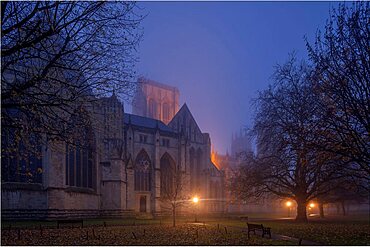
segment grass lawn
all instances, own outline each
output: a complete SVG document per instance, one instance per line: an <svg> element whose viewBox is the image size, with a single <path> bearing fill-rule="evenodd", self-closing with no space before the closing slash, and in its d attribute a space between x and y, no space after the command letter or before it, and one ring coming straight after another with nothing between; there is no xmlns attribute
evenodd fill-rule
<svg viewBox="0 0 370 247"><path fill-rule="evenodd" d="M110 226L127 225L127 226L132 225L139 225L156 224L160 224L161 222L160 220L142 219L104 219L100 218L98 219L88 219L84 220L84 226L88 227L91 226L103 226L105 221L107 223L106 224ZM9 221L2 221L1 226L2 229L8 229L9 227L14 228L30 229L35 228L39 229L40 225L44 228L56 228L57 226L57 222L55 221L15 221L17 222Z"/></svg>
<svg viewBox="0 0 370 247"><path fill-rule="evenodd" d="M257 235L248 240L245 233L241 232L242 228L246 228L246 223L236 217L230 218L207 218L198 216L198 221L206 223L204 228L203 224L198 225L184 224L195 221L192 217L177 219L178 227L172 228L172 218L158 219L92 219L84 220L84 228L67 229L69 228L56 229L56 222L25 221L21 222L2 222L2 235L1 239L3 245L119 245L293 245L298 243L276 240L263 239ZM370 228L368 215L364 216L329 217L325 219L311 218L309 223L297 223L292 220L261 219L250 217L250 222L259 223L272 228L272 233L308 240L326 245L370 245ZM22 238L19 241L16 228L22 228ZM43 230L43 236L40 236L39 224L46 228L51 228ZM96 238L92 238L92 229L94 229ZM89 231L90 238L86 239L87 231ZM228 226L226 234L223 226ZM13 230L8 231L10 223ZM108 227L103 227L105 221ZM132 233L136 234L136 240Z"/></svg>
<svg viewBox="0 0 370 247"><path fill-rule="evenodd" d="M321 243L327 245L370 245L370 230L369 223L349 222L340 223L336 222L313 221L313 222L306 224L300 224L292 222L266 222L265 224L273 229L275 233L309 240Z"/></svg>
<svg viewBox="0 0 370 247"><path fill-rule="evenodd" d="M293 243L285 241L262 238L258 236L254 236L248 240L246 234L238 230L230 228L226 231L222 228L219 229L213 226L202 226L187 224L181 224L175 227L168 225L154 225L120 226L99 227L51 229L38 230L34 229L25 229L21 230L20 239L18 239L18 230L3 230L1 240L1 245L292 245Z"/></svg>
<svg viewBox="0 0 370 247"><path fill-rule="evenodd" d="M370 225L368 216L356 216L352 218L350 215L345 217L336 218L329 217L325 219L310 219L309 223L297 223L292 220L266 220L250 223L262 223L264 226L272 228L272 233L284 235L292 237L301 238L326 245L370 245ZM246 223L236 220L223 220L218 223L231 226L246 227Z"/></svg>

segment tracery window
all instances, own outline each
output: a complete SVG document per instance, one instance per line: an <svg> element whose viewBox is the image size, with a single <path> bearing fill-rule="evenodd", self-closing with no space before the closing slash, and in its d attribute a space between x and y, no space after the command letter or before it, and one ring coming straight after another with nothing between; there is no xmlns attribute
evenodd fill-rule
<svg viewBox="0 0 370 247"><path fill-rule="evenodd" d="M66 144L66 185L88 188L93 188L94 168L94 161L93 156L92 147L85 148L80 146L80 144L74 145Z"/></svg>
<svg viewBox="0 0 370 247"><path fill-rule="evenodd" d="M178 181L174 181L175 171L175 163L168 153L165 153L162 157L160 161L161 176L160 177L161 180L160 185L161 197L171 197L173 192L174 182L180 182Z"/></svg>
<svg viewBox="0 0 370 247"><path fill-rule="evenodd" d="M23 134L23 138L20 138L15 129L3 127L1 133L2 133L1 138L2 144L1 151L1 182L12 182L35 183L42 183L42 147L41 136L33 133L28 134Z"/></svg>
<svg viewBox="0 0 370 247"><path fill-rule="evenodd" d="M94 135L92 130L91 125L86 115L82 114L82 116L75 117L72 121L75 127L75 131L71 135L72 142L66 144L65 164L66 164L65 174L66 180L66 185L77 187L88 188L95 188L96 180L96 175L95 171L96 167L95 162L95 156L94 147L95 149Z"/></svg>
<svg viewBox="0 0 370 247"><path fill-rule="evenodd" d="M151 163L148 155L143 149L138 155L135 162L134 175L134 189L137 191L150 191L151 187L150 182L151 184Z"/></svg>

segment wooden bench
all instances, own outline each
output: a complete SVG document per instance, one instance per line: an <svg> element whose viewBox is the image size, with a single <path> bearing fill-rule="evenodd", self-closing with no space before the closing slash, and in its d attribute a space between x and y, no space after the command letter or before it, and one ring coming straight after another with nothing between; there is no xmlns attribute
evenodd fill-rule
<svg viewBox="0 0 370 247"><path fill-rule="evenodd" d="M261 224L253 224L247 223L248 231L248 239L250 236L250 232L253 231L255 235L257 233L254 231L258 230L262 232L262 237L264 237L266 233L267 234L268 234L271 239L271 228L269 227L265 227Z"/></svg>
<svg viewBox="0 0 370 247"><path fill-rule="evenodd" d="M59 230L60 226L60 225L65 224L77 224L75 223L81 224L82 229L83 227L83 220L81 219L64 219L60 220L57 220L57 227Z"/></svg>

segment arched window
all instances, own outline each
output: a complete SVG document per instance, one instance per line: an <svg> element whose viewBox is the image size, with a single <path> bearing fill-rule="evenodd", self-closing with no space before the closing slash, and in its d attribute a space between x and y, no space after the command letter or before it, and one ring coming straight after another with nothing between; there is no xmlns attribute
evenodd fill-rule
<svg viewBox="0 0 370 247"><path fill-rule="evenodd" d="M95 147L94 136L90 121L87 115L84 111L81 111L80 114L76 114L72 120L71 124L72 123L74 127L74 131L71 135L72 142L66 144L66 185L78 187L89 188L95 188L96 180L95 151L94 153Z"/></svg>
<svg viewBox="0 0 370 247"><path fill-rule="evenodd" d="M170 116L169 109L169 105L166 103L164 103L162 108L164 109L162 109L163 113L163 118L165 122L169 121L170 119L169 120Z"/></svg>
<svg viewBox="0 0 370 247"><path fill-rule="evenodd" d="M12 182L35 183L42 183L42 140L40 135L33 133L23 133L21 139L17 130L11 128L3 127L1 131L2 150L1 155L1 182Z"/></svg>
<svg viewBox="0 0 370 247"><path fill-rule="evenodd" d="M135 163L134 174L134 187L135 191L150 191L151 187L150 183L151 181L150 177L151 175L151 163L148 155L143 149L137 156Z"/></svg>
<svg viewBox="0 0 370 247"><path fill-rule="evenodd" d="M174 186L174 182L178 182L174 180L176 166L174 161L168 153L165 153L162 157L160 161L160 168L161 172L160 181L160 185L161 197L171 197L174 191L173 190Z"/></svg>

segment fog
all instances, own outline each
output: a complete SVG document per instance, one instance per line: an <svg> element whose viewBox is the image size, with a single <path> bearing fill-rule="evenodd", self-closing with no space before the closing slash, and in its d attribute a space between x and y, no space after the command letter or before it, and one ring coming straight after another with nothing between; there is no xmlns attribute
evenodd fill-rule
<svg viewBox="0 0 370 247"><path fill-rule="evenodd" d="M307 54L305 44L304 35L312 42L318 29L323 29L331 7L335 7L338 3L320 2L279 2L275 3L267 2L160 2L139 2L140 11L147 15L142 24L144 35L138 51L138 56L140 60L137 65L138 75L177 87L180 91L180 106L186 102L203 132L209 132L215 152L224 153L230 149L231 136L242 128L251 127L253 122L253 108L250 101L256 97L258 91L267 88L275 65L287 61L289 52L296 52L298 58L306 58ZM130 105L125 107L130 112Z"/></svg>

